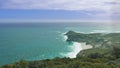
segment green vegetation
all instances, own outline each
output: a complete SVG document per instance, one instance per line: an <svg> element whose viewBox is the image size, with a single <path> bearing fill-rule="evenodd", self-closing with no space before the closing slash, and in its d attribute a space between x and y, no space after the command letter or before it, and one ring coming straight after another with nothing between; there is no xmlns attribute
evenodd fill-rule
<svg viewBox="0 0 120 68"><path fill-rule="evenodd" d="M120 33L107 33L109 34L105 33L93 33L89 34L77 33L73 31L70 31L65 34L65 35L69 36L68 37L67 41L70 42L72 41L75 42L73 41L78 42L87 42L85 43L93 46L93 48L108 48L108 49L113 47L113 44L115 47L116 43L118 45L119 44L120 46Z"/></svg>
<svg viewBox="0 0 120 68"><path fill-rule="evenodd" d="M106 56L96 53L88 55L90 56L84 57L78 57L73 59L67 58L60 58L58 57L53 59L49 59L36 61L26 61L22 60L18 62L11 64L4 65L1 67L0 68L120 68L120 58L116 57L116 49L115 52L112 53L114 58L115 59L108 58L110 57L104 57ZM113 50L114 52L114 49Z"/></svg>
<svg viewBox="0 0 120 68"><path fill-rule="evenodd" d="M57 57L53 59L49 59L36 61L26 61L22 60L18 62L16 62L12 64L7 64L0 67L1 68L120 68L120 33L101 34L101 33L86 34L78 33L71 31L70 31L67 33L66 34L68 37L67 41L70 42L74 41L77 42L86 42L86 44L89 44L93 46L93 48L91 49L83 50L79 53L78 53L76 58L73 59L69 58L61 58Z"/></svg>
<svg viewBox="0 0 120 68"><path fill-rule="evenodd" d="M113 50L117 52L116 57L120 57L120 53L119 49L120 45L120 33L93 33L89 34L77 33L73 31L70 31L65 34L65 35L69 36L68 37L67 41L70 42L84 42L88 45L90 45L94 47L91 49L84 50L78 53L77 56L78 57L82 57L80 56L85 57L90 56L91 53L91 58L93 54L94 55L101 57L104 55L106 57L112 58L113 57L112 54L113 51L111 50L115 49Z"/></svg>

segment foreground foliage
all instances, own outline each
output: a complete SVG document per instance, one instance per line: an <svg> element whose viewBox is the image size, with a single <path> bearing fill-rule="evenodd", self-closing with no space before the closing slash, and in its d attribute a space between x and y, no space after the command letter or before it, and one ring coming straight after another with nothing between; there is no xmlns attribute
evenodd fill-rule
<svg viewBox="0 0 120 68"><path fill-rule="evenodd" d="M54 58L56 59L49 60L49 59L37 61L27 62L29 61L22 61L24 60L15 63L2 66L1 68L120 68L120 65L115 63L115 60L111 60L111 62L109 59L103 58L91 59L93 58L77 58L73 59L67 58Z"/></svg>

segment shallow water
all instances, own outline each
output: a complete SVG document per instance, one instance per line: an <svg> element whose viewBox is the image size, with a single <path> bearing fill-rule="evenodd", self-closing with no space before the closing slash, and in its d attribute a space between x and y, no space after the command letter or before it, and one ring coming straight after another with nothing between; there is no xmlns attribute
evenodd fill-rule
<svg viewBox="0 0 120 68"><path fill-rule="evenodd" d="M81 50L81 47L77 44L70 44L65 41L65 39L67 39L64 35L67 31L71 30L79 32L87 33L96 32L112 32L114 31L119 32L119 28L114 26L115 28L113 29L111 25L103 26L102 24L101 26L99 25L94 24L94 25L87 23L70 23L72 24L64 23L58 23L60 24L52 23L41 23L29 24L31 23L26 24L22 23L24 24L0 24L0 65L1 65L5 64L10 63L21 60L21 59L30 60L34 60L49 59L57 57L69 57L74 58L77 53Z"/></svg>

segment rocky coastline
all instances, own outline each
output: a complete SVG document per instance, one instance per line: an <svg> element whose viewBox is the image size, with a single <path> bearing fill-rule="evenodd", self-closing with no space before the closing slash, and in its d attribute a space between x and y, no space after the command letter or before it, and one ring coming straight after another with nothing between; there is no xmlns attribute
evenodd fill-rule
<svg viewBox="0 0 120 68"><path fill-rule="evenodd" d="M93 48L88 49L84 49L77 54L77 57L85 56L90 54L93 53L97 53L104 54L108 53L115 47L119 47L120 43L120 33L91 33L89 34L79 33L72 31L68 31L65 35L68 37L66 41L69 42L77 42L84 43L82 42L86 43L87 46L88 44L88 48L90 44L92 47ZM84 48L84 45L83 46Z"/></svg>

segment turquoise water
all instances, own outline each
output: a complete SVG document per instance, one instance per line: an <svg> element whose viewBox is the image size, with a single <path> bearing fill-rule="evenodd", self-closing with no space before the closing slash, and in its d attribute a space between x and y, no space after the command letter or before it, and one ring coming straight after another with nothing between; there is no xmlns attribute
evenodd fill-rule
<svg viewBox="0 0 120 68"><path fill-rule="evenodd" d="M105 30L108 31L112 31L111 29L115 30L110 26L109 25L107 26L92 24L74 23L69 24L67 23L56 24L54 23L41 23L29 24L31 23L26 24L22 23L24 24L0 24L0 65L6 64L8 63L12 63L18 61L22 59L27 60L36 60L47 59L51 59L57 57L64 57L66 56L62 54L66 54L73 51L67 46L73 46L71 45L65 41L64 35L66 31L73 30L79 32L89 33L92 32L105 32ZM117 30L119 30L118 28Z"/></svg>

